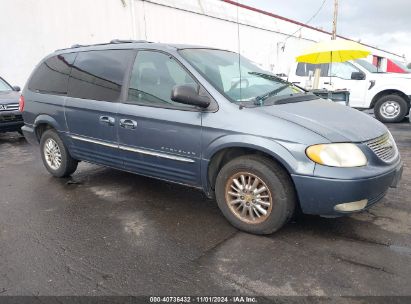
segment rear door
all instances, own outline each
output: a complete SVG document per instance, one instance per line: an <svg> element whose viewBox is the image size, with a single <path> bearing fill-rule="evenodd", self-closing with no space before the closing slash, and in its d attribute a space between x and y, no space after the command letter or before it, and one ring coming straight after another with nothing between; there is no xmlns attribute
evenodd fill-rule
<svg viewBox="0 0 411 304"><path fill-rule="evenodd" d="M118 103L123 93L123 84L135 52L131 50L98 50L94 51L79 52L73 65L68 84L68 96L65 102L65 114L71 145L70 150L74 157L109 166L121 168L123 163L119 155L117 139L117 113Z"/></svg>
<svg viewBox="0 0 411 304"><path fill-rule="evenodd" d="M149 176L195 186L200 185L201 131L201 124L202 114L201 110L193 106L176 103L170 99L172 89L175 85L190 84L197 87L196 82L183 66L170 55L159 51L141 50L137 54L132 70L128 94L125 102L120 104L118 110L119 127L118 133L120 152L124 160L124 165L126 170Z"/></svg>

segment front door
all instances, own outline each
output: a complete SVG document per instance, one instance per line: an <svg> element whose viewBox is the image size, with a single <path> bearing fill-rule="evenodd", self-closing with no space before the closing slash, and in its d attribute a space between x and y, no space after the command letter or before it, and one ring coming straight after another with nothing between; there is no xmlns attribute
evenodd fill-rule
<svg viewBox="0 0 411 304"><path fill-rule="evenodd" d="M369 81L365 80L359 80L351 79L352 72L361 72L359 69L349 62L344 62L342 63L335 63L329 64L328 73L328 77L321 77L321 82L324 88L331 90L346 89L350 91L349 103L351 107L361 107L365 104L365 100L367 89L367 85L369 85Z"/></svg>
<svg viewBox="0 0 411 304"><path fill-rule="evenodd" d="M76 58L69 78L68 93L65 103L65 114L71 145L70 150L74 157L82 160L86 160L104 165L121 168L123 163L118 151L117 134L117 115L118 101L122 94L122 86L127 73L127 69L135 53L129 50L102 50L98 51L80 52Z"/></svg>
<svg viewBox="0 0 411 304"><path fill-rule="evenodd" d="M124 103L119 104L118 113L119 125L118 134L120 153L124 160L125 170L132 171L140 174L190 185L197 186L201 185L200 176L201 142L201 123L202 113L198 108L173 102L170 98L172 88L176 85L188 84L197 85L189 73L171 55L157 51L145 51L138 51L131 75L128 96Z"/></svg>

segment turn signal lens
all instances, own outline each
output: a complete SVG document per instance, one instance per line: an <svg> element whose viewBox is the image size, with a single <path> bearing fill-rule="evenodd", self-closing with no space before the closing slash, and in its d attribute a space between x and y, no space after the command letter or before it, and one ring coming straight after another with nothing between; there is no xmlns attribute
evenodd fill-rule
<svg viewBox="0 0 411 304"><path fill-rule="evenodd" d="M356 167L365 166L367 163L367 159L363 152L355 144L349 143L336 143L334 144L323 144L315 145L311 146L306 149L306 153L309 158L316 163L327 166L336 167Z"/></svg>

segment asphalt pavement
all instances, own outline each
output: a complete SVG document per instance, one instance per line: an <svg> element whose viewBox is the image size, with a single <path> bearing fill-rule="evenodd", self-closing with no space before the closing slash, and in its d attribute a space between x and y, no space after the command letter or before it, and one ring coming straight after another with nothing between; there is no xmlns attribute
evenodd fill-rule
<svg viewBox="0 0 411 304"><path fill-rule="evenodd" d="M338 219L327 219L314 216L302 216L291 222L280 231L270 236L257 236L238 231L225 220L214 201L208 199L198 190L89 164L82 162L72 178L56 179L43 168L38 147L31 146L17 133L0 134L0 295L239 295L292 296L299 295L328 296L411 295L411 126L409 121L389 126L397 142L405 165L403 178L398 189L390 189L383 201L366 212Z"/></svg>

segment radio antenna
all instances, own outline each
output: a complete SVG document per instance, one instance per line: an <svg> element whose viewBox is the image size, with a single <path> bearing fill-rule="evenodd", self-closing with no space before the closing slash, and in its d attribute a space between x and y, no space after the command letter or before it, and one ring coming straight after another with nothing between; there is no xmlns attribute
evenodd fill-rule
<svg viewBox="0 0 411 304"><path fill-rule="evenodd" d="M240 37L240 33L239 14L239 0L237 0L237 7L236 5L237 11L237 29L238 47L238 58L239 76L239 81L240 96L240 100L242 100L242 80L241 61L241 50Z"/></svg>

